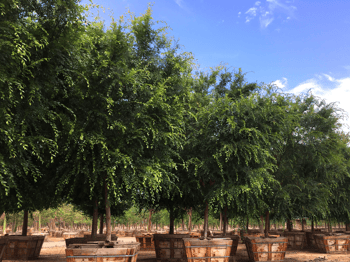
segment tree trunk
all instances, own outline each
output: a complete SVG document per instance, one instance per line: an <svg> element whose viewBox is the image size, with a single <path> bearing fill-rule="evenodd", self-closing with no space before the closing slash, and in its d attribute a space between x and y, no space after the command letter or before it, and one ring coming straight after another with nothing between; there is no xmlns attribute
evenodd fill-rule
<svg viewBox="0 0 350 262"><path fill-rule="evenodd" d="M189 212L188 210L189 219L188 224L188 229L190 233L192 229L192 208L190 208Z"/></svg>
<svg viewBox="0 0 350 262"><path fill-rule="evenodd" d="M288 231L292 231L292 221L288 219L287 222L287 227Z"/></svg>
<svg viewBox="0 0 350 262"><path fill-rule="evenodd" d="M148 226L148 232L151 232L152 220L151 222L152 214L152 209L149 210Z"/></svg>
<svg viewBox="0 0 350 262"><path fill-rule="evenodd" d="M220 224L219 227L221 231L222 229L222 212L220 212Z"/></svg>
<svg viewBox="0 0 350 262"><path fill-rule="evenodd" d="M26 211L28 210L24 211L23 224L22 232L22 236L27 236L28 219L28 211Z"/></svg>
<svg viewBox="0 0 350 262"><path fill-rule="evenodd" d="M94 207L92 223L91 235L92 237L96 236L97 232L98 224L98 201L96 200L94 200Z"/></svg>
<svg viewBox="0 0 350 262"><path fill-rule="evenodd" d="M226 236L227 226L227 206L225 206L223 220L223 235Z"/></svg>
<svg viewBox="0 0 350 262"><path fill-rule="evenodd" d="M332 225L330 219L328 222L328 232L331 233L332 231Z"/></svg>
<svg viewBox="0 0 350 262"><path fill-rule="evenodd" d="M106 181L106 177L104 182L105 190L105 197L106 215L106 243L112 242L111 241L111 212L109 199L108 194L108 189Z"/></svg>
<svg viewBox="0 0 350 262"><path fill-rule="evenodd" d="M346 224L346 231L350 231L350 224Z"/></svg>
<svg viewBox="0 0 350 262"><path fill-rule="evenodd" d="M314 220L312 217L311 224L311 232L314 232Z"/></svg>
<svg viewBox="0 0 350 262"><path fill-rule="evenodd" d="M208 223L208 202L206 202L206 205L204 215L204 239L207 239Z"/></svg>
<svg viewBox="0 0 350 262"><path fill-rule="evenodd" d="M103 214L101 214L100 217L100 227L99 234L103 234Z"/></svg>
<svg viewBox="0 0 350 262"><path fill-rule="evenodd" d="M260 217L260 227L259 225L260 229L260 233L264 233L264 217L262 214Z"/></svg>
<svg viewBox="0 0 350 262"><path fill-rule="evenodd" d="M248 233L249 227L249 218L247 214L246 228L246 229Z"/></svg>
<svg viewBox="0 0 350 262"><path fill-rule="evenodd" d="M38 231L41 232L41 214L40 211L38 216L39 216L38 220L39 218L38 223Z"/></svg>
<svg viewBox="0 0 350 262"><path fill-rule="evenodd" d="M184 223L183 216L181 221L182 223L182 231L184 231L185 230L184 225Z"/></svg>
<svg viewBox="0 0 350 262"><path fill-rule="evenodd" d="M170 221L169 230L169 234L174 234L174 220L173 207L171 207L169 211L170 215Z"/></svg>
<svg viewBox="0 0 350 262"><path fill-rule="evenodd" d="M265 226L265 237L268 237L269 229L269 223L270 225L269 216L269 211L266 211Z"/></svg>
<svg viewBox="0 0 350 262"><path fill-rule="evenodd" d="M304 224L305 220L306 219L302 219L301 221L302 225L302 232L306 231L305 230L305 224L304 226L305 222Z"/></svg>
<svg viewBox="0 0 350 262"><path fill-rule="evenodd" d="M4 217L3 228L3 234L5 235L7 233L6 230L7 225L6 224L7 220L6 222L6 213L4 213Z"/></svg>

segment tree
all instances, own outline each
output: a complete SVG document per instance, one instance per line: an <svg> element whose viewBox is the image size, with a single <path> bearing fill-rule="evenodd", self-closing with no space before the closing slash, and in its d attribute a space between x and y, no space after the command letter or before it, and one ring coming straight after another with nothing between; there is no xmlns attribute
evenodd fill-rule
<svg viewBox="0 0 350 262"><path fill-rule="evenodd" d="M89 183L90 197L94 196L95 189L104 186L106 206L107 242L111 241L110 214L111 201L121 203L124 188L136 196L138 187L146 186L156 191L162 181L171 180L173 176L168 170L174 166L173 156L175 153L173 149L181 146L183 142L183 129L182 122L184 110L183 102L188 95L188 87L177 80L189 74L191 57L185 54L176 55L170 47L170 42L163 33L164 28L154 30L150 7L142 17L132 17L129 27L123 25L121 21L112 24L110 29L104 31L102 23L92 23L86 28L85 39L78 50L81 62L77 66L81 71L70 94L63 103L75 113L74 130L63 152L65 163L58 174L61 178L61 192L65 191L68 186L69 192L77 187L81 177ZM172 71L167 71L171 63L175 64Z"/></svg>
<svg viewBox="0 0 350 262"><path fill-rule="evenodd" d="M0 163L0 189L1 209L12 212L24 210L25 217L22 235L26 235L28 210L42 209L55 204L60 201L53 188L56 179L47 178L52 171L51 167L63 139L72 130L67 119L72 116L67 108L61 104L58 98L68 93L72 58L72 47L84 29L82 25L84 18L81 13L85 9L74 0L64 1L49 0L39 1L32 0L28 1L6 0L1 3L0 40L1 55L0 62Z"/></svg>

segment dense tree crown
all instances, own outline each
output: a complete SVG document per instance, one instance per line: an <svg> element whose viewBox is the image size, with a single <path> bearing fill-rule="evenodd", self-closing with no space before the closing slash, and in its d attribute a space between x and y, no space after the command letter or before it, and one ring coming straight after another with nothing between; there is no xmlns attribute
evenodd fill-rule
<svg viewBox="0 0 350 262"><path fill-rule="evenodd" d="M181 217L192 209L202 212L208 204L215 213L225 210L229 217L259 217L267 211L276 218L310 217L350 221L349 192L349 136L341 132L342 111L333 104L329 104L310 94L296 96L284 93L270 85L247 82L241 69L231 71L223 65L213 68L208 72L198 71L191 53L184 52L178 43L167 36L167 28L153 21L151 6L139 17L129 12L127 16L113 21L108 28L100 20L88 21L86 12L90 6L81 6L77 0L5 0L0 5L0 211L15 213L21 210L32 211L56 207L64 202L72 203L90 216L98 203L99 213L122 215L132 204L140 209L169 210L171 220Z"/></svg>

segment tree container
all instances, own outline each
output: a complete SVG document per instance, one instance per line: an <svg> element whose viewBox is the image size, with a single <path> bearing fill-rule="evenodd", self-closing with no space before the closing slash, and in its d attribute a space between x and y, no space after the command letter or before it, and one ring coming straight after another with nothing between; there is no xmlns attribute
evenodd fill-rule
<svg viewBox="0 0 350 262"><path fill-rule="evenodd" d="M216 238L231 239L232 241L232 243L230 256L235 256L236 254L238 245L240 238L238 235L232 235L226 236L220 235L222 236L218 235L220 236L214 236L211 238L218 239Z"/></svg>
<svg viewBox="0 0 350 262"><path fill-rule="evenodd" d="M224 238L204 239L204 240L189 238L185 238L183 239L185 247L187 259L188 262L209 262L213 261L218 262L229 262L231 252L231 248L233 244L233 240L229 238Z"/></svg>
<svg viewBox="0 0 350 262"><path fill-rule="evenodd" d="M188 235L184 234L183 235L177 234L154 234L154 240L156 255L157 262L184 262L187 260L186 257L186 252L185 252L183 239L189 237Z"/></svg>
<svg viewBox="0 0 350 262"><path fill-rule="evenodd" d="M307 246L306 232L296 231L285 231L283 234L283 236L288 238L288 248L295 249L302 249Z"/></svg>
<svg viewBox="0 0 350 262"><path fill-rule="evenodd" d="M1 238L0 241L0 262L2 261L5 250L7 246L8 239Z"/></svg>
<svg viewBox="0 0 350 262"><path fill-rule="evenodd" d="M88 239L83 237L84 238L73 238L65 239L66 245L67 249L68 248L70 244L87 244L88 240L89 241Z"/></svg>
<svg viewBox="0 0 350 262"><path fill-rule="evenodd" d="M39 258L40 253L45 237L46 236L6 236L1 238L8 240L6 248L3 255L3 260L30 260Z"/></svg>
<svg viewBox="0 0 350 262"><path fill-rule="evenodd" d="M90 241L104 241L106 238L107 237L106 234L97 234L93 237L92 238L91 234L84 234L84 238L88 239ZM112 240L111 238L112 241L117 241L118 237L114 234L112 234L111 236Z"/></svg>
<svg viewBox="0 0 350 262"><path fill-rule="evenodd" d="M245 243L250 262L257 261L284 261L285 255L288 245L288 237L267 237L269 238L261 237L253 237L249 236L245 238Z"/></svg>
<svg viewBox="0 0 350 262"><path fill-rule="evenodd" d="M330 233L326 234L314 234L314 237L318 250L323 253L347 253L349 244L349 239L350 235L338 233Z"/></svg>
<svg viewBox="0 0 350 262"><path fill-rule="evenodd" d="M80 235L76 232L66 232L62 234L62 236L64 239L75 238L76 238Z"/></svg>
<svg viewBox="0 0 350 262"><path fill-rule="evenodd" d="M140 250L143 251L155 251L155 247L153 237L153 235L139 235L135 237L138 243L139 241L140 245Z"/></svg>
<svg viewBox="0 0 350 262"><path fill-rule="evenodd" d="M73 244L69 246L66 250L66 262L81 262L85 261L94 262L109 262L113 261L124 262L136 262L140 246L140 243L119 244L112 242L111 245L105 246L103 242L96 244Z"/></svg>
<svg viewBox="0 0 350 262"><path fill-rule="evenodd" d="M309 247L316 248L317 248L317 246L314 238L314 234L318 234L321 232L314 232L306 231L307 246Z"/></svg>

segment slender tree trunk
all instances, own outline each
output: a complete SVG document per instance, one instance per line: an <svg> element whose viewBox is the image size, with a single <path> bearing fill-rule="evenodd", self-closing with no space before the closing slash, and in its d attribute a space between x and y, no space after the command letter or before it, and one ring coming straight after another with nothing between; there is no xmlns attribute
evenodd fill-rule
<svg viewBox="0 0 350 262"><path fill-rule="evenodd" d="M330 220L329 218L328 225L328 232L332 232L332 225Z"/></svg>
<svg viewBox="0 0 350 262"><path fill-rule="evenodd" d="M225 206L223 220L223 235L226 236L227 230L227 206Z"/></svg>
<svg viewBox="0 0 350 262"><path fill-rule="evenodd" d="M311 223L311 232L314 232L314 220L312 216Z"/></svg>
<svg viewBox="0 0 350 262"><path fill-rule="evenodd" d="M246 228L246 229L248 233L249 227L249 217L247 214Z"/></svg>
<svg viewBox="0 0 350 262"><path fill-rule="evenodd" d="M204 215L204 239L207 239L208 223L208 202L206 202L206 205Z"/></svg>
<svg viewBox="0 0 350 262"><path fill-rule="evenodd" d="M169 234L174 234L174 214L173 207L171 207L169 211L170 215L170 221L169 230Z"/></svg>
<svg viewBox="0 0 350 262"><path fill-rule="evenodd" d="M97 235L98 219L98 202L95 198L94 203L94 207L92 223L91 234L92 237L95 237Z"/></svg>
<svg viewBox="0 0 350 262"><path fill-rule="evenodd" d="M148 232L151 232L152 220L151 222L152 214L152 209L149 210L148 226Z"/></svg>
<svg viewBox="0 0 350 262"><path fill-rule="evenodd" d="M220 212L220 227L219 225L221 231L223 229L222 226L222 212Z"/></svg>
<svg viewBox="0 0 350 262"><path fill-rule="evenodd" d="M346 231L350 231L350 224L346 224Z"/></svg>
<svg viewBox="0 0 350 262"><path fill-rule="evenodd" d="M305 222L304 224L305 220L304 217L301 221L302 225L302 232L306 231L305 230L305 224L304 226Z"/></svg>
<svg viewBox="0 0 350 262"><path fill-rule="evenodd" d="M183 216L181 221L182 223L182 231L184 231L185 230L184 225L184 221Z"/></svg>
<svg viewBox="0 0 350 262"><path fill-rule="evenodd" d="M7 234L6 229L7 225L6 224L7 220L6 222L6 213L4 213L4 217L3 228L3 233L4 235Z"/></svg>
<svg viewBox="0 0 350 262"><path fill-rule="evenodd" d="M104 215L102 213L100 216L100 227L99 234L103 234L103 223L104 225L103 220Z"/></svg>
<svg viewBox="0 0 350 262"><path fill-rule="evenodd" d="M266 211L265 227L265 237L268 237L269 229L270 220L269 219L269 211Z"/></svg>
<svg viewBox="0 0 350 262"><path fill-rule="evenodd" d="M27 236L28 219L28 211L26 211L28 210L24 211L23 224L22 232L22 236Z"/></svg>
<svg viewBox="0 0 350 262"><path fill-rule="evenodd" d="M260 217L260 226L259 224L260 229L260 233L264 233L264 217L262 214Z"/></svg>
<svg viewBox="0 0 350 262"><path fill-rule="evenodd" d="M108 189L106 181L106 177L104 182L105 190L105 196L106 214L106 243L112 242L111 241L111 212L109 199L108 194Z"/></svg>
<svg viewBox="0 0 350 262"><path fill-rule="evenodd" d="M189 219L188 224L188 229L190 233L192 229L192 208L190 208L189 212L188 210Z"/></svg>
<svg viewBox="0 0 350 262"><path fill-rule="evenodd" d="M41 214L39 211L39 215L37 216L39 216L38 225L38 231L41 232Z"/></svg>

